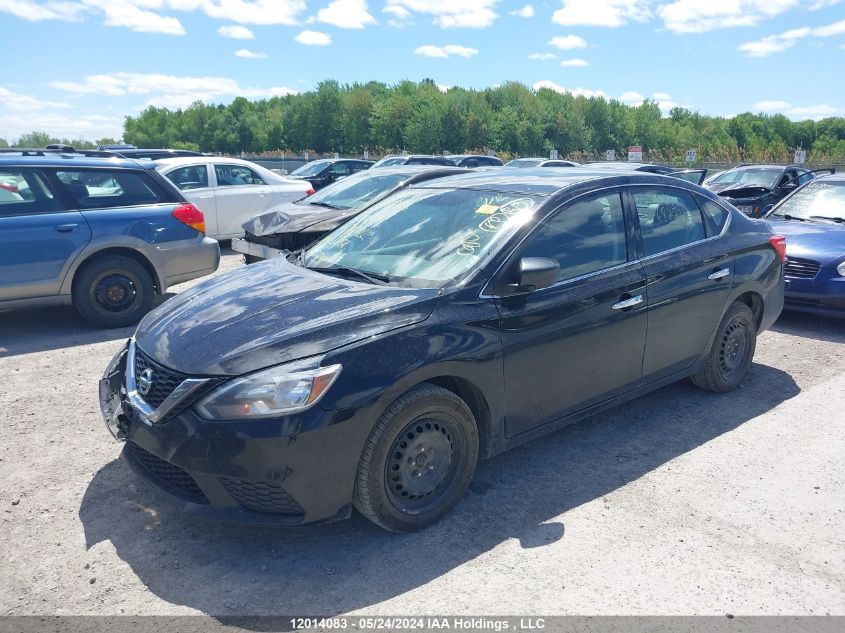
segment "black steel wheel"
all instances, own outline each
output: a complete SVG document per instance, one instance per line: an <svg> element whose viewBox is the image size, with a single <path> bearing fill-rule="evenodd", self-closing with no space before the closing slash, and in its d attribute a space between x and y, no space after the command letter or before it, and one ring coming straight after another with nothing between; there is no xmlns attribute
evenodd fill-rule
<svg viewBox="0 0 845 633"><path fill-rule="evenodd" d="M409 391L394 402L382 416L370 436L360 460L356 483L355 506L370 520L388 530L402 532L414 531L433 523L449 512L465 493L474 473L478 457L478 434L474 418L466 403L454 393L436 385L425 383Z"/></svg>
<svg viewBox="0 0 845 633"><path fill-rule="evenodd" d="M78 272L73 285L73 303L77 310L86 320L103 327L124 327L136 322L151 309L154 298L154 285L151 276L143 266L133 259L121 256L105 256L86 263Z"/></svg>
<svg viewBox="0 0 845 633"><path fill-rule="evenodd" d="M753 311L744 303L734 302L729 308L720 324L709 353L701 369L691 377L693 384L705 390L723 393L736 389L744 379L752 363L755 350L757 329Z"/></svg>

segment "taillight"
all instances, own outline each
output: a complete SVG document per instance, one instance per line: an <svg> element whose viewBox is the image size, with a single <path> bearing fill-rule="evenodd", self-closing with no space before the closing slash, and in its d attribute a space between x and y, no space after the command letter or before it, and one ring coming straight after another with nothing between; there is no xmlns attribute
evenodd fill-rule
<svg viewBox="0 0 845 633"><path fill-rule="evenodd" d="M784 262L786 255L786 238L780 235L776 235L771 237L769 241L772 246L778 254L781 261Z"/></svg>
<svg viewBox="0 0 845 633"><path fill-rule="evenodd" d="M180 205L173 210L171 215L179 221L202 233L206 232L204 217L203 213L191 203L186 203Z"/></svg>
<svg viewBox="0 0 845 633"><path fill-rule="evenodd" d="M311 195L315 193L315 189L313 188L309 188L306 192L306 197Z"/></svg>

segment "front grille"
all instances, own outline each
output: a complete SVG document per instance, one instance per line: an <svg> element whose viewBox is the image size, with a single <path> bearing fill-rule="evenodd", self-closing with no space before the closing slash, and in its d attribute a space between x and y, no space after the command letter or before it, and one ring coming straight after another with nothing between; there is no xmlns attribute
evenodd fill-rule
<svg viewBox="0 0 845 633"><path fill-rule="evenodd" d="M263 482L252 482L238 479L226 478L220 478L221 484L240 506L247 510L258 513L288 515L301 515L305 512L294 499L278 484Z"/></svg>
<svg viewBox="0 0 845 633"><path fill-rule="evenodd" d="M784 269L786 277L805 279L811 279L815 277L820 268L820 263L808 259L794 258L788 258Z"/></svg>
<svg viewBox="0 0 845 633"><path fill-rule="evenodd" d="M135 362L134 369L136 381L143 371L149 368L153 371L153 380L151 390L146 394L141 394L144 400L155 409L159 407L164 400L189 376L174 371L159 364L154 361L136 346L135 351Z"/></svg>
<svg viewBox="0 0 845 633"><path fill-rule="evenodd" d="M246 241L271 247L282 250L295 251L306 247L327 233L325 232L295 232L279 233L259 236L246 232L245 237Z"/></svg>
<svg viewBox="0 0 845 633"><path fill-rule="evenodd" d="M135 462L143 468L151 479L167 492L193 503L208 504L208 499L190 475L179 467L166 461L147 451L133 442L128 442L127 447L131 452Z"/></svg>

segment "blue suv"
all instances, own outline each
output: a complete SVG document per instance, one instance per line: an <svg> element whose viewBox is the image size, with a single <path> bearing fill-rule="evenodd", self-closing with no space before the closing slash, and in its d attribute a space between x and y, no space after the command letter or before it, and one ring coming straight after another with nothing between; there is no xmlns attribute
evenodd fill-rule
<svg viewBox="0 0 845 633"><path fill-rule="evenodd" d="M95 152L78 152L12 149L0 151L0 310L35 305L72 304L87 321L103 327L123 327L135 323L152 308L156 294L164 294L169 286L215 272L220 262L219 243L205 236L204 216L168 181L154 170L154 163L100 156Z"/></svg>

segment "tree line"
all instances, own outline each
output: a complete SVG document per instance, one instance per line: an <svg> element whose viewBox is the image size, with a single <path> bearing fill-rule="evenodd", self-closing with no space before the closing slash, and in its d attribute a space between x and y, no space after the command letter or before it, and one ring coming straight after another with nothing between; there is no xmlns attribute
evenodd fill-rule
<svg viewBox="0 0 845 633"><path fill-rule="evenodd" d="M379 82L345 85L329 80L320 82L314 91L253 101L239 97L227 105L196 102L184 110L151 106L125 120L124 141L142 147L166 147L235 154L243 152L253 155L309 152L313 154L339 153L352 156L368 150L371 156L403 150L418 153L453 153L493 151L503 157L545 155L554 148L563 157L578 159L597 158L612 148L624 160L627 146L641 145L648 159L657 162L681 162L687 149L695 148L699 161L740 162L746 161L789 162L795 147L805 148L810 162L845 162L845 118L833 117L820 120L793 121L783 115L744 113L731 118L713 117L676 106L664 117L657 103L647 100L633 107L614 99L560 93L546 88L535 91L520 83L508 82L482 91L455 87L442 91L432 80L404 81L392 86ZM84 140L71 142L85 147Z"/></svg>

